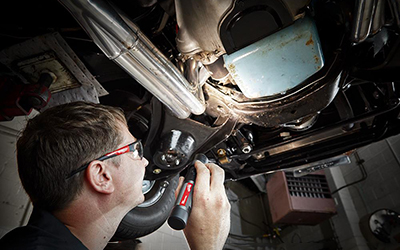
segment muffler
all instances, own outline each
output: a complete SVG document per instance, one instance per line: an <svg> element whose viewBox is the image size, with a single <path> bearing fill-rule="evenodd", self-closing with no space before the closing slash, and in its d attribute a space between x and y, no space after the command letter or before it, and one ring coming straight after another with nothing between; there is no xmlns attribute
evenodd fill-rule
<svg viewBox="0 0 400 250"><path fill-rule="evenodd" d="M65 6L95 43L109 59L115 62L164 104L179 118L184 119L189 117L191 113L198 115L202 114L205 110L204 98L196 98L196 96L203 96L201 86L189 83L178 70L152 43L139 29L136 25L132 22L120 11L115 8L108 2L101 0L59 0L60 3Z"/></svg>

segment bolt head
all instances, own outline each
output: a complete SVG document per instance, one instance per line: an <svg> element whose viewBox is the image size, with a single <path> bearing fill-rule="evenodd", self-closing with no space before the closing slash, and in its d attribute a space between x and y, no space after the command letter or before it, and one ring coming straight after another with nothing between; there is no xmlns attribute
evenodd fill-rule
<svg viewBox="0 0 400 250"><path fill-rule="evenodd" d="M163 171L162 170L157 168L158 169L154 169L153 171L153 174L159 174Z"/></svg>

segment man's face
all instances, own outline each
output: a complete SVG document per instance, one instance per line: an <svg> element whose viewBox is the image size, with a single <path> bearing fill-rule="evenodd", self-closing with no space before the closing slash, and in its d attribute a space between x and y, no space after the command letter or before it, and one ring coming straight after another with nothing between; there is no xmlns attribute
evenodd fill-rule
<svg viewBox="0 0 400 250"><path fill-rule="evenodd" d="M142 184L145 172L145 168L148 164L147 159L138 160L133 157L133 153L125 153L120 156L120 166L116 169L117 173L117 177L116 184L118 188L117 192L121 203L126 204L132 208L136 206L144 201L144 196L142 193ZM121 147L129 144L137 140L129 131L126 125L121 124L120 125L120 131L123 137L123 141L119 146Z"/></svg>

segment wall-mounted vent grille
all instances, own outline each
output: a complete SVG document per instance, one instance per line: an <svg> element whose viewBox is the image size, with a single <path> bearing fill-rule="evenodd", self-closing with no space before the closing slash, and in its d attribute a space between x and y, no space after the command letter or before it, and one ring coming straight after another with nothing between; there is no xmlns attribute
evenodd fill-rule
<svg viewBox="0 0 400 250"><path fill-rule="evenodd" d="M286 173L282 171L274 173L267 182L267 191L272 220L274 224L282 223L283 224L310 225L316 225L336 214L336 209L334 200L331 196L325 174L323 170L321 170L309 175L296 178L290 173Z"/></svg>
<svg viewBox="0 0 400 250"><path fill-rule="evenodd" d="M317 198L331 198L331 195L325 175L309 175L301 177L294 177L292 173L285 173L286 175L287 182L290 196L300 197Z"/></svg>

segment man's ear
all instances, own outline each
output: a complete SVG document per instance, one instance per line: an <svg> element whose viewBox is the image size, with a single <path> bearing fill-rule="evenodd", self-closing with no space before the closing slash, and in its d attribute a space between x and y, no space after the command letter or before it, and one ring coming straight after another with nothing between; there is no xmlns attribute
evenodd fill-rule
<svg viewBox="0 0 400 250"><path fill-rule="evenodd" d="M114 191L114 185L112 175L110 171L110 166L108 165L104 162L95 160L90 163L86 172L86 177L89 183L93 188L95 190L100 193L109 194L113 193Z"/></svg>

